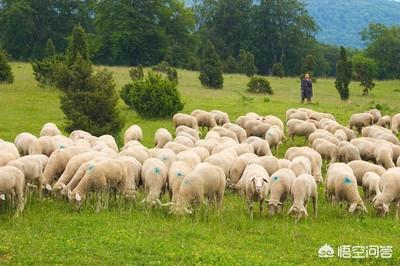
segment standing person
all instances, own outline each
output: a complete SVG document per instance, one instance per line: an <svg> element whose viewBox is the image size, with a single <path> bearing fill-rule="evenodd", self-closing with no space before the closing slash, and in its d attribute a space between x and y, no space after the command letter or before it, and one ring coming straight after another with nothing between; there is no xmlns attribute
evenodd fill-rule
<svg viewBox="0 0 400 266"><path fill-rule="evenodd" d="M313 96L312 81L309 74L307 72L301 82L301 103L304 103L304 100L307 99L308 103L310 103Z"/></svg>

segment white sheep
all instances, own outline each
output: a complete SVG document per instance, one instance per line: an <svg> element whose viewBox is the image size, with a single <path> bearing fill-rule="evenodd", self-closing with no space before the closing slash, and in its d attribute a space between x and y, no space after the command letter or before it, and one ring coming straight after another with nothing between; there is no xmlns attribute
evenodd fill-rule
<svg viewBox="0 0 400 266"><path fill-rule="evenodd" d="M62 135L61 131L60 131L56 125L56 124L49 122L50 123L45 123L42 128L40 132L40 136L51 136Z"/></svg>
<svg viewBox="0 0 400 266"><path fill-rule="evenodd" d="M168 172L168 174L167 179L169 196L172 203L176 203L177 197L183 178L193 171L193 168L187 163L183 161L177 161L173 162Z"/></svg>
<svg viewBox="0 0 400 266"><path fill-rule="evenodd" d="M166 145L165 144L173 140L172 136L168 130L164 128L159 128L155 133L154 139L155 147L158 148L162 148Z"/></svg>
<svg viewBox="0 0 400 266"><path fill-rule="evenodd" d="M183 125L179 126L175 129L175 135L179 135L180 132L184 132L191 135L197 140L199 140L199 133L198 129L194 129L190 127ZM197 126L197 121L196 124Z"/></svg>
<svg viewBox="0 0 400 266"><path fill-rule="evenodd" d="M143 138L143 133L141 127L137 125L131 125L124 133L124 144L128 143L131 140L136 140L140 142Z"/></svg>
<svg viewBox="0 0 400 266"><path fill-rule="evenodd" d="M374 118L372 114L368 113L358 113L351 115L348 127L351 129L356 128L359 133L361 133L361 129L364 127L372 125L374 121Z"/></svg>
<svg viewBox="0 0 400 266"><path fill-rule="evenodd" d="M275 172L281 168L280 161L279 159L274 156L263 156L256 158L249 161L249 164L256 164L260 165L267 171L269 175L271 175Z"/></svg>
<svg viewBox="0 0 400 266"><path fill-rule="evenodd" d="M306 174L311 175L312 171L312 166L310 160L306 157L302 156L298 156L293 158L288 167L291 171L292 170L297 177L303 174Z"/></svg>
<svg viewBox="0 0 400 266"><path fill-rule="evenodd" d="M233 163L229 172L229 176L228 179L230 183L236 184L240 179L246 167L249 163L249 162L253 160L257 160L258 158L255 154L251 153L246 153L237 157Z"/></svg>
<svg viewBox="0 0 400 266"><path fill-rule="evenodd" d="M376 124L376 125L387 128L391 128L391 120L392 118L390 116L386 115L382 117L381 117Z"/></svg>
<svg viewBox="0 0 400 266"><path fill-rule="evenodd" d="M153 205L159 203L157 204L161 204L160 201L161 196L164 194L166 187L167 181L168 169L164 163L160 159L154 158L150 158L144 162L141 173L141 178L144 188L146 196L145 201Z"/></svg>
<svg viewBox="0 0 400 266"><path fill-rule="evenodd" d="M373 123L377 123L382 116L380 111L377 109L372 109L366 112L370 114L373 116Z"/></svg>
<svg viewBox="0 0 400 266"><path fill-rule="evenodd" d="M312 168L312 175L316 180L317 183L322 181L321 166L322 168L322 158L320 154L312 149L308 147L304 146L305 147L292 147L287 150L285 154L285 159L292 160L296 157L298 156L302 156L306 157L310 160Z"/></svg>
<svg viewBox="0 0 400 266"><path fill-rule="evenodd" d="M17 168L13 166L4 166L0 168L0 200L6 200L6 196L9 196L10 202L14 202L15 197L17 200L16 210L14 216L16 217L23 212L25 203L24 196L24 192L25 180L23 172Z"/></svg>
<svg viewBox="0 0 400 266"><path fill-rule="evenodd" d="M388 170L383 174L381 178L382 182L382 192L376 195L373 201L373 205L377 212L383 216L389 212L389 207L392 202L396 202L397 207L395 216L397 220L399 218L400 200L400 168L392 168Z"/></svg>
<svg viewBox="0 0 400 266"><path fill-rule="evenodd" d="M399 133L400 127L400 113L399 113L392 116L391 123L391 129L393 133L397 135Z"/></svg>
<svg viewBox="0 0 400 266"><path fill-rule="evenodd" d="M306 140L306 142L310 134L314 132L316 129L315 125L311 123L302 120L294 119L289 119L287 123L287 130L289 138L293 138L291 139L293 140L295 136L305 136Z"/></svg>
<svg viewBox="0 0 400 266"><path fill-rule="evenodd" d="M356 160L348 163L347 165L350 166L356 178L357 182L357 184L361 186L362 184L362 179L366 172L374 172L380 176L384 175L383 174L386 170L382 166L371 163L366 161L360 160Z"/></svg>
<svg viewBox="0 0 400 266"><path fill-rule="evenodd" d="M318 152L322 157L323 158L327 160L330 160L330 163L334 163L337 159L338 151L338 146L324 139L320 138L314 141L312 146L314 150Z"/></svg>
<svg viewBox="0 0 400 266"><path fill-rule="evenodd" d="M296 178L295 178L290 189L291 193L291 196L293 200L293 204L288 211L288 215L293 214L296 218L298 220L305 216L308 216L307 208L307 204L310 199L312 200L314 213L314 217L317 217L317 202L318 198L317 185L313 176L307 174L303 174Z"/></svg>
<svg viewBox="0 0 400 266"><path fill-rule="evenodd" d="M22 156L30 154L29 153L29 151L31 144L37 140L37 137L28 132L24 132L19 134L18 134L14 141L14 143L18 150L20 155Z"/></svg>
<svg viewBox="0 0 400 266"><path fill-rule="evenodd" d="M330 201L339 203L345 200L349 205L349 212L352 213L356 211L357 209L363 211L368 212L364 204L358 191L357 184L357 180L354 174L352 169L347 165L343 163L335 163L330 165L327 172L326 193L327 197L330 198Z"/></svg>
<svg viewBox="0 0 400 266"><path fill-rule="evenodd" d="M10 142L9 142L4 141L0 142L0 167L3 166L5 166L8 162L19 158L20 156L19 152L17 148L14 144Z"/></svg>
<svg viewBox="0 0 400 266"><path fill-rule="evenodd" d="M207 158L205 162L216 166L221 168L226 176L229 176L229 172L237 156L236 152L232 149L226 149L218 153L214 154Z"/></svg>
<svg viewBox="0 0 400 266"><path fill-rule="evenodd" d="M339 129L335 131L334 135L338 140L339 142L346 141L348 140L347 136L343 129Z"/></svg>
<svg viewBox="0 0 400 266"><path fill-rule="evenodd" d="M394 161L393 156L394 158L392 144L388 142L380 140L375 143L376 144L374 152L374 154L376 161L379 165L381 165L387 169L395 167Z"/></svg>
<svg viewBox="0 0 400 266"><path fill-rule="evenodd" d="M367 199L371 200L377 195L381 193L380 184L381 177L379 175L374 172L366 172L363 177L362 180L362 186L364 193L364 198Z"/></svg>
<svg viewBox="0 0 400 266"><path fill-rule="evenodd" d="M176 161L176 152L175 154L173 150L167 148L159 149L157 149L155 148L150 150L151 156L151 157L156 158L160 160L166 165L167 169L171 166L174 161Z"/></svg>
<svg viewBox="0 0 400 266"><path fill-rule="evenodd" d="M247 139L247 135L245 130L241 127L235 124L231 123L226 123L221 127L223 127L235 133L239 142L242 143Z"/></svg>
<svg viewBox="0 0 400 266"><path fill-rule="evenodd" d="M247 166L244 171L242 176L236 186L236 187L245 198L250 212L250 217L253 218L253 201L259 202L260 215L262 215L264 201L265 201L269 193L270 179L268 174L266 170L261 166L256 164L252 164Z"/></svg>
<svg viewBox="0 0 400 266"><path fill-rule="evenodd" d="M190 115L185 114L181 113L178 113L173 116L173 124L176 129L179 126L183 126L181 125L197 130L198 128L198 126L196 118Z"/></svg>
<svg viewBox="0 0 400 266"><path fill-rule="evenodd" d="M269 144L266 140L260 138L255 136L254 136L247 138L246 143L247 143L252 145L254 149L254 153L258 155L259 156L265 156L272 155Z"/></svg>
<svg viewBox="0 0 400 266"><path fill-rule="evenodd" d="M216 122L218 126L222 126L228 123L230 123L230 120L228 114L224 112L217 110L213 110L209 113L212 113L214 116Z"/></svg>
<svg viewBox="0 0 400 266"><path fill-rule="evenodd" d="M267 201L269 206L269 214L272 215L276 214L280 210L281 210L287 197L290 195L290 191L292 184L296 177L295 173L289 169L280 169L272 174L270 180L270 197Z"/></svg>
<svg viewBox="0 0 400 266"><path fill-rule="evenodd" d="M190 173L183 178L177 198L176 204L172 204L171 208L171 212L175 214L179 214L192 213L191 207L194 202L204 203L206 198L211 201L215 201L218 205L222 205L226 183L226 177L223 171L219 167L206 163L201 163Z"/></svg>
<svg viewBox="0 0 400 266"><path fill-rule="evenodd" d="M273 125L267 132L265 138L269 144L270 148L274 148L276 152L277 150L282 143L282 141L284 137L284 133L282 129L278 126Z"/></svg>
<svg viewBox="0 0 400 266"><path fill-rule="evenodd" d="M338 157L339 161L343 162L348 163L355 160L361 160L361 157L359 151L356 146L347 141L343 141L339 143L338 150Z"/></svg>

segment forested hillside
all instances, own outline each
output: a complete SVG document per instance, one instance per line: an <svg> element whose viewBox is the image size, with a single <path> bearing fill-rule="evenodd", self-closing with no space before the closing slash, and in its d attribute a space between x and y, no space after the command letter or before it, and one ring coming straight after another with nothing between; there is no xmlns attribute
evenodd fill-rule
<svg viewBox="0 0 400 266"><path fill-rule="evenodd" d="M371 23L380 23L386 25L391 25L400 24L400 2L396 1L384 0L305 0L309 13L315 20L320 29L317 35L317 39L324 43L339 45L343 45L349 47L360 48L365 45L360 38L359 32Z"/></svg>

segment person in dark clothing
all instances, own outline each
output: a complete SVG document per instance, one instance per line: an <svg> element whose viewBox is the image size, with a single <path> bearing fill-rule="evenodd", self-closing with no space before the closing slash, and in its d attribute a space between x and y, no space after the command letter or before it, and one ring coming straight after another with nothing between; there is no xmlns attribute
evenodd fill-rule
<svg viewBox="0 0 400 266"><path fill-rule="evenodd" d="M305 75L301 82L301 103L304 103L304 100L307 99L308 103L310 103L313 96L312 81L309 74L305 74Z"/></svg>

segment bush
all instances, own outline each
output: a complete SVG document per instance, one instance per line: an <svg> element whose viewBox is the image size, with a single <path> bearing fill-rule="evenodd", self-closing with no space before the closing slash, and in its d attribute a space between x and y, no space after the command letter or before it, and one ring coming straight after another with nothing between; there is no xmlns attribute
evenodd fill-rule
<svg viewBox="0 0 400 266"><path fill-rule="evenodd" d="M153 72L154 71L157 71L165 73L167 73L167 72L170 67L170 65L165 61L161 61L160 63L152 67Z"/></svg>
<svg viewBox="0 0 400 266"><path fill-rule="evenodd" d="M270 85L269 81L264 78L260 77L252 77L248 83L247 86L247 90L248 92L259 93L264 93L272 95L273 93L272 89Z"/></svg>
<svg viewBox="0 0 400 266"><path fill-rule="evenodd" d="M56 55L54 56L48 57L41 60L34 60L30 63L32 64L34 78L38 81L39 85L54 85L55 83L55 76L54 76L56 69L57 65L63 62L64 58L62 55Z"/></svg>
<svg viewBox="0 0 400 266"><path fill-rule="evenodd" d="M203 55L201 66L201 72L199 78L202 85L210 88L214 88L219 89L223 87L223 81L224 83L222 72L222 64L213 44L209 41L208 41L205 49Z"/></svg>
<svg viewBox="0 0 400 266"><path fill-rule="evenodd" d="M143 68L140 64L138 67L134 67L129 70L129 75L132 80L136 80L145 78L144 77L144 73Z"/></svg>
<svg viewBox="0 0 400 266"><path fill-rule="evenodd" d="M228 56L224 64L224 72L227 73L237 73L237 63L234 57L230 55L231 56Z"/></svg>
<svg viewBox="0 0 400 266"><path fill-rule="evenodd" d="M252 53L244 50L240 50L239 59L239 72L248 76L249 77L253 76L256 73L257 69L255 65L254 56Z"/></svg>
<svg viewBox="0 0 400 266"><path fill-rule="evenodd" d="M171 67L169 68L168 68L167 72L167 76L169 80L175 82L177 85L178 81L178 74L176 69Z"/></svg>
<svg viewBox="0 0 400 266"><path fill-rule="evenodd" d="M360 86L364 87L363 88L363 94L361 95L365 96L369 95L370 90L372 90L375 86L375 82L374 84L373 79L377 76L378 68L376 63L373 59L369 58L366 57L360 54L356 55L352 57L354 71L353 75L354 79L360 82Z"/></svg>
<svg viewBox="0 0 400 266"><path fill-rule="evenodd" d="M282 64L280 63L275 63L274 65L273 63L272 70L272 75L275 76L282 78L285 74L284 68Z"/></svg>
<svg viewBox="0 0 400 266"><path fill-rule="evenodd" d="M14 82L14 76L12 72L12 70L8 62L8 57L6 53L2 50L0 50L0 83L10 83L10 84Z"/></svg>
<svg viewBox="0 0 400 266"><path fill-rule="evenodd" d="M183 109L184 104L182 104L176 83L168 79L157 73L149 72L148 76L141 80L136 80L124 86L120 94L121 97L127 105L133 109L141 116L147 118L160 118L171 117L176 113Z"/></svg>

